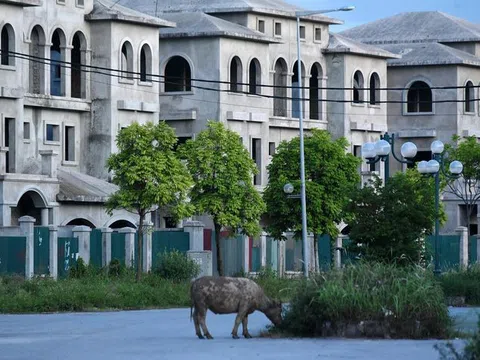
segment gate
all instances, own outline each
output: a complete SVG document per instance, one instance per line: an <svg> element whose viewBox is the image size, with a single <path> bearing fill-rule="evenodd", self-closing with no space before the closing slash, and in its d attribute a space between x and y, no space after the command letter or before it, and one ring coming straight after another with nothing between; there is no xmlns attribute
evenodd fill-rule
<svg viewBox="0 0 480 360"><path fill-rule="evenodd" d="M156 267L158 263L157 255L165 251L169 252L175 249L185 254L189 249L189 233L182 231L154 231L152 235L152 268Z"/></svg>
<svg viewBox="0 0 480 360"><path fill-rule="evenodd" d="M20 275L25 276L25 265L26 243L26 237L4 236L6 237L0 237L0 274L16 274Z"/></svg>
<svg viewBox="0 0 480 360"><path fill-rule="evenodd" d="M47 275L50 273L49 268L50 246L49 229L50 228L41 226L35 226L34 229L34 275Z"/></svg>
<svg viewBox="0 0 480 360"><path fill-rule="evenodd" d="M111 235L111 258L112 260L117 259L121 264L125 264L125 260L126 256L125 251L125 241L126 235L125 233L121 233L114 231Z"/></svg>
<svg viewBox="0 0 480 360"><path fill-rule="evenodd" d="M58 237L58 278L66 278L71 267L76 265L77 260L78 256L78 238L70 237Z"/></svg>

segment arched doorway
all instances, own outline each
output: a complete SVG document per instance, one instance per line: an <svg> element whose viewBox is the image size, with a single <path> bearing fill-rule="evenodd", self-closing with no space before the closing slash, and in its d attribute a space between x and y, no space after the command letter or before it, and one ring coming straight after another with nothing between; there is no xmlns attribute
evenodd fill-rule
<svg viewBox="0 0 480 360"><path fill-rule="evenodd" d="M16 207L12 207L11 214L11 225L18 225L18 218L25 216L30 216L36 219L34 225L42 225L42 211L46 211L48 215L48 209L46 208L46 204L44 200L40 194L35 191L31 190L24 193L19 200ZM48 216L46 220L48 224Z"/></svg>
<svg viewBox="0 0 480 360"><path fill-rule="evenodd" d="M67 226L87 226L94 230L95 226L92 222L83 218L77 218L72 220L67 223Z"/></svg>
<svg viewBox="0 0 480 360"><path fill-rule="evenodd" d="M126 227L130 227L131 228L136 229L136 226L132 223L130 221L124 220L117 220L110 225L109 228L114 229L118 229Z"/></svg>

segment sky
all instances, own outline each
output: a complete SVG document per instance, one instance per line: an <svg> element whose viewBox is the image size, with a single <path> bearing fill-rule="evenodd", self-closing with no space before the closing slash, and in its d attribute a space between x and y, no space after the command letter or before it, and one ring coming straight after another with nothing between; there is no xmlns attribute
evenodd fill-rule
<svg viewBox="0 0 480 360"><path fill-rule="evenodd" d="M460 18L476 23L480 24L480 0L286 0L287 2L309 10L318 10L331 9L351 5L355 6L355 10L348 12L334 12L327 15L344 21L344 25L332 25L329 30L333 32L338 32L348 28L356 26L382 18L388 17L402 12L417 11L441 11Z"/></svg>

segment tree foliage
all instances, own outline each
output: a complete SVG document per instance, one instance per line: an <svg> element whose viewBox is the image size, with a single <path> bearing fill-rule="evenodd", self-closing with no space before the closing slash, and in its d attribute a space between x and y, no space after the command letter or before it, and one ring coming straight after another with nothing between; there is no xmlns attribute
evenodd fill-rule
<svg viewBox="0 0 480 360"><path fill-rule="evenodd" d="M425 236L432 233L436 217L434 178L422 176L416 169L408 169L405 173L399 172L390 178L384 186L381 179L377 176L366 186L354 192L347 208L354 216L349 220L351 245L349 250L359 254L367 260L403 265L413 263L418 264L423 260L424 252L424 240ZM440 207L440 223L445 222L445 214L442 207Z"/></svg>
<svg viewBox="0 0 480 360"><path fill-rule="evenodd" d="M305 177L307 225L308 231L316 235L321 234L328 234L335 238L338 234L338 224L345 218L344 205L348 200L349 194L360 181L357 167L361 160L347 152L348 142L344 137L333 140L328 132L324 130L313 129L304 139ZM294 187L295 193L300 194L300 140L298 136L288 141L281 142L268 167L269 177L269 182L264 191L264 199L267 205L268 222L267 230L275 239L286 240L284 232L292 231L297 239L301 237L302 226L301 217L301 201L297 198L288 198L283 190L285 183L291 183Z"/></svg>
<svg viewBox="0 0 480 360"><path fill-rule="evenodd" d="M462 142L457 134L452 137L452 144L446 144L444 154L444 163L448 164L455 159L463 163L463 172L461 177L457 178L447 179L447 185L446 192L454 195L458 198L465 204L466 208L467 227L470 232L470 218L477 203L480 199L480 145L475 136L466 137Z"/></svg>
<svg viewBox="0 0 480 360"><path fill-rule="evenodd" d="M142 267L142 245L145 217L149 213L155 210L157 206L166 208L176 220L189 216L193 211L193 206L187 202L188 190L193 184L192 179L185 166L173 150L177 140L174 130L164 122L156 124L149 122L144 125L134 122L131 125L121 130L116 139L118 151L110 155L107 161L108 170L113 172L112 182L120 188L110 196L106 204L107 210L110 214L116 209L124 209L139 215L139 221L137 251L137 280L140 279Z"/></svg>
<svg viewBox="0 0 480 360"><path fill-rule="evenodd" d="M178 148L182 158L187 160L187 166L194 180L194 185L191 190L190 195L191 201L195 206L198 215L208 214L212 217L215 229L215 239L217 251L217 267L219 274L223 275L223 267L220 248L220 232L223 227L232 232L237 232L250 236L257 236L261 231L259 223L260 218L265 209L265 205L259 193L252 184L253 176L259 172L248 151L243 145L238 134L228 129L221 122L208 121L207 128L198 133L194 140L189 140Z"/></svg>

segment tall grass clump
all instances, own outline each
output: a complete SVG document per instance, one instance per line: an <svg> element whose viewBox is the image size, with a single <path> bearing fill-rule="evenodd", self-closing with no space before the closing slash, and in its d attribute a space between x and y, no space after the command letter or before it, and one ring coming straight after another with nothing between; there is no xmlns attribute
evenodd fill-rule
<svg viewBox="0 0 480 360"><path fill-rule="evenodd" d="M165 251L157 254L157 265L153 268L154 273L163 278L178 282L183 282L188 281L195 277L200 273L201 269L200 265L183 253L175 249L172 251Z"/></svg>
<svg viewBox="0 0 480 360"><path fill-rule="evenodd" d="M443 273L439 278L440 284L444 292L447 297L465 297L465 303L469 305L480 305L480 265L474 264L463 270L453 270Z"/></svg>
<svg viewBox="0 0 480 360"><path fill-rule="evenodd" d="M398 267L392 264L368 263L361 263L341 270L320 274L309 280L305 280L297 287L292 299L290 309L286 314L281 329L293 335L306 336L328 336L326 329L334 330L333 334L338 336L340 329L358 329L352 333L368 335L367 327L371 326L382 329L385 336L396 338L444 338L448 336L452 325L442 291L431 272L415 266ZM378 336L379 331L371 331L372 336Z"/></svg>

